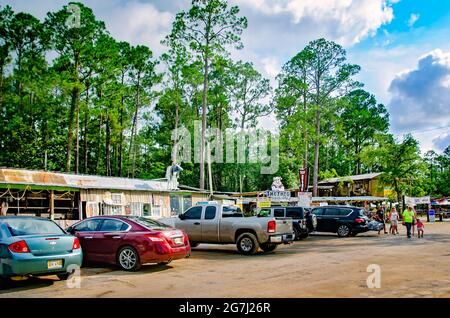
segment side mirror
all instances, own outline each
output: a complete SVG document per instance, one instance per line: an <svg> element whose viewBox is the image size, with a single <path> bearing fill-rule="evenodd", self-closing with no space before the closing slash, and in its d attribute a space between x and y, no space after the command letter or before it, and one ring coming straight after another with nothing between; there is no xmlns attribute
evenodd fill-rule
<svg viewBox="0 0 450 318"><path fill-rule="evenodd" d="M74 234L75 232L74 228L70 226L67 228L66 227L66 232L71 233L69 234Z"/></svg>
<svg viewBox="0 0 450 318"><path fill-rule="evenodd" d="M183 214L179 214L179 216L178 216L180 220L185 220L185 215Z"/></svg>

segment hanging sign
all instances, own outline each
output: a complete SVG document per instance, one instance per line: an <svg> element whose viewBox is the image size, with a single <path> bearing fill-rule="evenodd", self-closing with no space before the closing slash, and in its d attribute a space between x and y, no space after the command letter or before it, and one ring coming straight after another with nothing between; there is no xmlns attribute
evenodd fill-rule
<svg viewBox="0 0 450 318"><path fill-rule="evenodd" d="M300 191L302 192L306 192L308 187L308 168L303 168L299 170L300 186Z"/></svg>

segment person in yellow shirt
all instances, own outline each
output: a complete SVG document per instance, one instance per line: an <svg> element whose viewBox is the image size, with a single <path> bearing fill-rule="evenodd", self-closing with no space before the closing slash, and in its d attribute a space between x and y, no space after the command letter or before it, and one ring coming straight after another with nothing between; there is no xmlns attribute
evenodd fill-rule
<svg viewBox="0 0 450 318"><path fill-rule="evenodd" d="M407 229L407 237L410 238L411 238L411 230L413 225L414 219L415 214L411 206L407 206L409 207L407 209L403 211L402 215L403 217L403 221Z"/></svg>

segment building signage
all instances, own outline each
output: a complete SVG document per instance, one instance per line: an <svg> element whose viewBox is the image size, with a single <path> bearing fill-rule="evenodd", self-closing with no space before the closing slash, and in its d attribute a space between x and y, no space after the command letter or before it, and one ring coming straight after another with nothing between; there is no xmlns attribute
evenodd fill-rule
<svg viewBox="0 0 450 318"><path fill-rule="evenodd" d="M407 206L414 206L420 204L430 204L430 196L418 197L411 197L405 196L405 202Z"/></svg>
<svg viewBox="0 0 450 318"><path fill-rule="evenodd" d="M299 170L300 186L300 191L302 192L306 192L308 187L308 168L304 168Z"/></svg>
<svg viewBox="0 0 450 318"><path fill-rule="evenodd" d="M269 190L265 192L266 196L266 197L277 200L289 200L291 196L291 195L290 191L275 191Z"/></svg>

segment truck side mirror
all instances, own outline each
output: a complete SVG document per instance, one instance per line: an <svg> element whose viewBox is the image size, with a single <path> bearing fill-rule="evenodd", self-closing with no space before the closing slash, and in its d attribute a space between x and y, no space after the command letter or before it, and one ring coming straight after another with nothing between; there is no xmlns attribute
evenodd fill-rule
<svg viewBox="0 0 450 318"><path fill-rule="evenodd" d="M179 214L178 216L180 220L185 220L185 218L186 218L184 214Z"/></svg>

